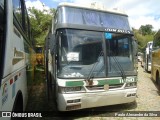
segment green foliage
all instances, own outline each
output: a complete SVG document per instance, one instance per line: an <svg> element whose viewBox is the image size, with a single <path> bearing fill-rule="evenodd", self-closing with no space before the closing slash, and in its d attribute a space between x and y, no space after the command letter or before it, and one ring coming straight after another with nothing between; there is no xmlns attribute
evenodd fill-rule
<svg viewBox="0 0 160 120"><path fill-rule="evenodd" d="M50 11L43 10L43 11L38 10L33 7L28 9L30 17L30 20L32 32L33 37L35 40L35 44L44 44L45 38L47 34L50 27L51 27L51 23L52 17L55 12L55 9L50 9Z"/></svg>
<svg viewBox="0 0 160 120"><path fill-rule="evenodd" d="M154 42L154 47L158 47L159 49L160 45L160 30L155 34L154 38L155 44Z"/></svg>
<svg viewBox="0 0 160 120"><path fill-rule="evenodd" d="M138 44L138 51L141 51L142 53L143 49L147 46L146 45L149 41L153 41L153 36L154 38L155 31L152 31L152 27L153 29L152 25L144 25L146 26L142 25L141 26L139 29L140 30L137 30L133 28L134 35L137 40Z"/></svg>
<svg viewBox="0 0 160 120"><path fill-rule="evenodd" d="M139 27L139 33L140 31L142 35L147 35L152 34L152 32L153 26L148 24L146 25L141 25L140 29Z"/></svg>

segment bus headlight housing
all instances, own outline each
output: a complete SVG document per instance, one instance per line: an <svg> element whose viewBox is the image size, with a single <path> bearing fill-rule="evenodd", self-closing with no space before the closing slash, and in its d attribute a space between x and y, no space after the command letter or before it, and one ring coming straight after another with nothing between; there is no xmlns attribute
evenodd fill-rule
<svg viewBox="0 0 160 120"><path fill-rule="evenodd" d="M69 87L65 87L59 86L58 89L59 93L70 93L75 92L73 93L78 92L85 92L85 88L84 90L83 86Z"/></svg>
<svg viewBox="0 0 160 120"><path fill-rule="evenodd" d="M129 82L131 83L126 83L125 88L136 88L137 86L137 82Z"/></svg>

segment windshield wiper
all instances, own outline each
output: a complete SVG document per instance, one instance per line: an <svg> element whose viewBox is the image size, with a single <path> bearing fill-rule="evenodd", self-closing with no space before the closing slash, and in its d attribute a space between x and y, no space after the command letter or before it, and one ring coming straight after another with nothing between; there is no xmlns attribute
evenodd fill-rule
<svg viewBox="0 0 160 120"><path fill-rule="evenodd" d="M103 51L101 51L98 57L98 58L97 62L95 62L87 77L86 80L87 81L93 81L91 79L95 78L94 77L93 72L95 69L97 65L100 60L100 57L103 56Z"/></svg>
<svg viewBox="0 0 160 120"><path fill-rule="evenodd" d="M115 56L113 52L110 52L110 47L111 49L110 44L111 43L108 43L109 47L109 57L111 57L113 58L115 62L121 73L122 79L126 79L126 76L124 71L122 67ZM113 56L111 56L111 55L112 55Z"/></svg>
<svg viewBox="0 0 160 120"><path fill-rule="evenodd" d="M122 79L126 79L126 76L124 71L122 67L115 56L112 56L112 57L117 65L121 73L122 77Z"/></svg>

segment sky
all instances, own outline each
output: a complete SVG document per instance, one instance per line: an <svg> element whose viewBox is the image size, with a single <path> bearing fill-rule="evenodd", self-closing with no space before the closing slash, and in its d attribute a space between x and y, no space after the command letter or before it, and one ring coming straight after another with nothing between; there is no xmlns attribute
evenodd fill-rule
<svg viewBox="0 0 160 120"><path fill-rule="evenodd" d="M153 26L153 30L154 30L158 31L156 30L160 29L160 9L159 4L160 6L160 0L25 0L26 2L26 6L29 7L33 7L33 6L38 9L41 10L45 9L54 8L56 9L58 4L61 2L70 2L80 4L84 4L96 2L102 4L105 8L110 9L117 8L123 10L128 14L129 18L130 26L136 29L140 29L138 28L142 25L150 24Z"/></svg>

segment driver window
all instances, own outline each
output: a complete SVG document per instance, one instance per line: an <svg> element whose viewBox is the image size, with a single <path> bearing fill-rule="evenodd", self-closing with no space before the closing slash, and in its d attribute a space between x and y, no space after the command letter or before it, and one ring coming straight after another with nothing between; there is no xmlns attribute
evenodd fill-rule
<svg viewBox="0 0 160 120"><path fill-rule="evenodd" d="M2 42L4 34L4 21L3 17L4 19L4 14L2 9L0 5L0 18L1 16L0 23L0 55L1 57L2 44Z"/></svg>
<svg viewBox="0 0 160 120"><path fill-rule="evenodd" d="M5 26L4 19L4 11L2 7L0 5L0 76L1 78L3 68L2 65L3 67L2 60L3 58L2 53L2 49L4 46L3 45L4 39L3 41L4 35L4 24Z"/></svg>

